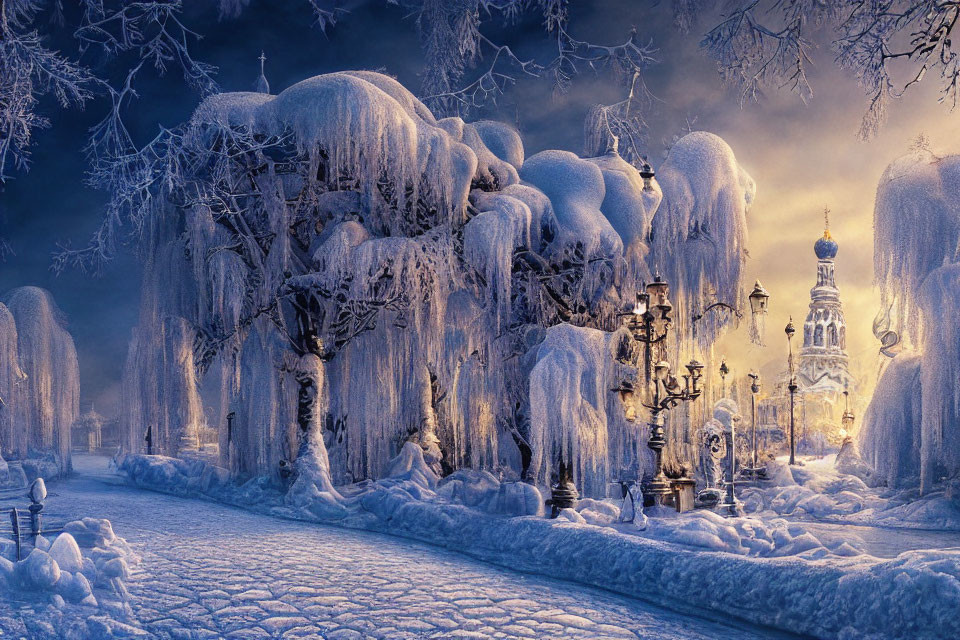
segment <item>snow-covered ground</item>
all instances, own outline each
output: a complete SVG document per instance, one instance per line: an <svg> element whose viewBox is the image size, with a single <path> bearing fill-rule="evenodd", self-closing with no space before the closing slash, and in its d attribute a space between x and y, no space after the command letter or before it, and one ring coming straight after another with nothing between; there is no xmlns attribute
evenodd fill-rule
<svg viewBox="0 0 960 640"><path fill-rule="evenodd" d="M744 487L740 494L746 511L768 518L780 516L796 520L839 523L901 529L935 530L960 532L960 501L948 497L944 489L927 490L921 497L918 486L894 490L872 487L855 475L840 473L834 468L834 454L818 459L809 458L801 460L801 465L789 469L784 459L780 459L769 485L760 488Z"/></svg>
<svg viewBox="0 0 960 640"><path fill-rule="evenodd" d="M607 502L581 501L581 511L564 510L556 521L525 513L530 503L511 483L500 483L487 473L460 474L461 487L453 492L425 466L420 448L409 443L391 464L388 478L339 487L336 502L325 492L291 490L286 496L264 479L253 479L241 486L230 483L227 471L161 456L125 456L119 466L137 486L178 495L204 497L274 515L387 533L434 544L504 566L571 580L670 607L687 607L795 632L843 640L911 637L935 639L960 636L960 620L953 613L960 600L960 549L940 549L935 544L885 560L864 552L865 543L854 536L813 535L802 522L789 521L770 509L742 518L727 519L702 511L681 515L662 513L641 532L610 522L617 508ZM775 470L773 484L760 491L764 499L798 487L777 477L793 472L783 467ZM516 499L500 502L504 488ZM808 493L815 483L809 482L799 488ZM497 508L506 503L513 511ZM795 474L812 473L809 468Z"/></svg>
<svg viewBox="0 0 960 640"><path fill-rule="evenodd" d="M104 513L143 559L129 580L130 604L138 623L151 637L255 639L264 638L394 638L398 639L443 638L588 638L599 640L619 638L740 639L792 637L771 630L676 613L630 598L553 579L508 571L453 553L395 537L309 523L292 522L208 502L183 499L106 483L115 481L95 459L80 458L75 466L98 477L82 476L57 484L47 505L50 512ZM1 603L1 619L22 614L15 603ZM696 612L696 603L677 603Z"/></svg>

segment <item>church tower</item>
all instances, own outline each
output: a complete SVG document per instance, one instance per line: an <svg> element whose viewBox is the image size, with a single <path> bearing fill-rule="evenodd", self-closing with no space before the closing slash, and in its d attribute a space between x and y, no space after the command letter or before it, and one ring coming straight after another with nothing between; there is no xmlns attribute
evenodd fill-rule
<svg viewBox="0 0 960 640"><path fill-rule="evenodd" d="M811 299L807 316L803 326L803 345L799 354L798 381L804 393L835 393L842 394L845 389L853 390L854 380L848 371L848 357L846 351L846 327L839 292L835 280L835 259L839 247L829 232L829 208L824 212L825 220L824 234L813 246L818 259L816 284L811 290Z"/></svg>

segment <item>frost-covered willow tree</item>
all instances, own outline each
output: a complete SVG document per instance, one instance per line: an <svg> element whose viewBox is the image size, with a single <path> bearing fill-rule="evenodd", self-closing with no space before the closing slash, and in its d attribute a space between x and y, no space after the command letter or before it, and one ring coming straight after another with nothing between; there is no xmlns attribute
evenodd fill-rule
<svg viewBox="0 0 960 640"><path fill-rule="evenodd" d="M875 211L875 278L881 292L883 326L878 328L900 335L903 341L920 355L898 354L882 375L860 437L861 449L891 485L919 475L924 492L945 477L956 478L960 473L960 343L955 317L960 307L960 204L960 156L937 157L921 141L909 154L894 161L884 172L878 187ZM898 462L888 451L896 450L902 458L919 460L919 469Z"/></svg>
<svg viewBox="0 0 960 640"><path fill-rule="evenodd" d="M670 285L676 341L667 344L670 361L676 369L693 358L705 363L712 360L712 346L726 329L738 320L726 307L708 308L715 303L730 305L742 315L749 314L749 308L744 308L743 273L747 251L747 216L756 195L756 183L739 163L729 145L716 135L705 132L693 132L676 140L657 175L664 197L652 224L648 262L652 272L659 273ZM706 373L704 398L695 403L687 403L668 414L668 459L690 461L697 460L696 443L690 424L702 424L712 414L714 367L709 367Z"/></svg>
<svg viewBox="0 0 960 640"><path fill-rule="evenodd" d="M73 340L64 327L64 319L49 292L36 287L21 287L5 294L0 300L0 347L3 357L0 367L0 397L4 398L0 411L0 451L5 459L21 459L47 454L55 454L61 473L71 469L71 426L79 414L79 368Z"/></svg>
<svg viewBox="0 0 960 640"><path fill-rule="evenodd" d="M333 485L380 475L405 442L416 442L437 473L470 466L546 482L556 461L563 459L594 492L602 491L601 471L641 464L639 446L645 427L631 424L616 388L636 360L620 312L632 305L639 282L649 279L646 240L662 195L655 179L646 184L636 169L613 152L586 160L566 151L545 151L526 159L519 135L503 123L435 118L421 102L392 78L372 72L340 72L307 79L278 93L227 93L206 98L191 118L121 164L110 185L115 194L100 238L115 233L109 226L125 220L139 232L146 263L140 323L134 333L126 368L123 418L130 450L143 451L145 430L150 427L155 452L179 454L195 440L191 432L206 419L219 427L222 462L243 476L279 474L281 462L297 461L298 476L335 501ZM218 415L204 415L199 393L216 384L221 392ZM739 184L740 174L723 164L711 179ZM721 207L715 194L695 204L709 209ZM714 215L740 215L743 208L721 209ZM674 171L704 169L690 162Z"/></svg>

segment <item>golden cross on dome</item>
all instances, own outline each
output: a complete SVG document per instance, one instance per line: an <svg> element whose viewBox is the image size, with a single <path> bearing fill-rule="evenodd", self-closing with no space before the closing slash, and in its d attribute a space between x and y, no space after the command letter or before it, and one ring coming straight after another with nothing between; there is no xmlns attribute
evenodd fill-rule
<svg viewBox="0 0 960 640"><path fill-rule="evenodd" d="M831 236L829 230L829 218L830 210L828 206L825 206L824 213L824 237L829 239Z"/></svg>

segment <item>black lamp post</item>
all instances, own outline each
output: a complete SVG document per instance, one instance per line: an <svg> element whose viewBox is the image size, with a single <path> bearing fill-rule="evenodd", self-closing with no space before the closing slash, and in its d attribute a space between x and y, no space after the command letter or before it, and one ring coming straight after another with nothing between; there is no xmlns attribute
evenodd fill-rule
<svg viewBox="0 0 960 640"><path fill-rule="evenodd" d="M846 388L843 393L845 401L845 408L841 420L843 433L841 435L844 437L848 436L852 430L855 418L854 414L849 409L849 393Z"/></svg>
<svg viewBox="0 0 960 640"><path fill-rule="evenodd" d="M757 435L756 412L756 397L760 390L759 375L755 372L751 371L748 376L751 380L750 390L751 392L751 415L752 447L753 451L752 460L752 472L755 476L758 471L758 446Z"/></svg>
<svg viewBox="0 0 960 640"><path fill-rule="evenodd" d="M792 320L792 315L785 328L785 332L788 342L788 362L789 378L788 389L790 396L790 450L789 465L796 465L795 454L795 396L798 386L794 377L794 366L792 350L792 338L796 332Z"/></svg>
<svg viewBox="0 0 960 640"><path fill-rule="evenodd" d="M726 398L726 391L725 380L730 370L724 358L722 358L721 363L719 368L719 372L721 379L721 398Z"/></svg>
<svg viewBox="0 0 960 640"><path fill-rule="evenodd" d="M665 497L672 493L671 485L663 470L662 451L666 443L663 421L663 413L675 407L681 402L696 400L702 393L699 383L702 378L703 365L695 360L691 360L686 366L688 373L683 375L684 382L682 386L670 370L669 364L664 361L658 362L655 368L653 403L644 405L651 411L650 435L647 445L655 454L655 465L653 477L646 490L651 496L655 506L663 506Z"/></svg>

